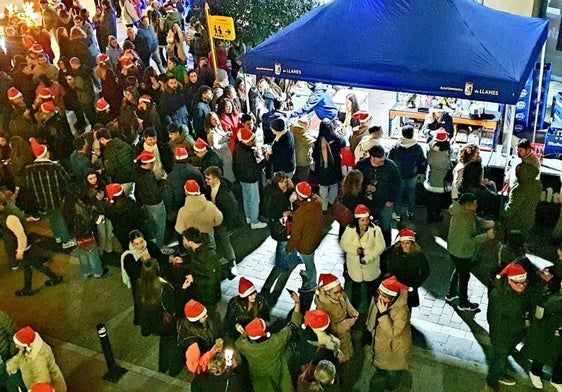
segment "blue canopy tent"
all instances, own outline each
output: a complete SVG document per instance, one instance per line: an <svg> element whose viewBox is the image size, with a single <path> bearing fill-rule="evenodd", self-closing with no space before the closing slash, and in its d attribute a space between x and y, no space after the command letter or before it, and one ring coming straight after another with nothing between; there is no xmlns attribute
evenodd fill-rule
<svg viewBox="0 0 562 392"><path fill-rule="evenodd" d="M330 3L315 9L273 35L243 56L244 71L248 73L292 79L385 90L409 92L511 104L516 102L525 83L537 60L547 36L548 20L517 16L494 10L470 0L437 0L429 2L421 0L335 0Z"/></svg>

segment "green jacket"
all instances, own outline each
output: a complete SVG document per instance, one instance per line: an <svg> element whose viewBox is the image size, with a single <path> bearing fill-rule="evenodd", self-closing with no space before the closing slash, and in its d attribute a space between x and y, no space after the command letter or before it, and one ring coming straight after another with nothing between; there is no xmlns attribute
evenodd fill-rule
<svg viewBox="0 0 562 392"><path fill-rule="evenodd" d="M502 219L505 223L506 233L510 230L517 229L525 233L533 227L534 223L535 210L539 202L542 189L542 183L536 179L539 172L535 166L527 163L520 163L516 169L517 182L510 192L508 201L502 214Z"/></svg>
<svg viewBox="0 0 562 392"><path fill-rule="evenodd" d="M14 344L12 339L13 335L17 332L18 328L8 315L0 310L0 360L6 361L17 353L17 350Z"/></svg>
<svg viewBox="0 0 562 392"><path fill-rule="evenodd" d="M260 341L250 341L244 334L236 340L235 345L239 352L248 360L251 379L255 391L266 392L290 392L294 390L288 365L288 354L286 351L286 346L292 335L290 327L286 326L279 332L271 335L268 339ZM291 321L299 327L302 322L302 314L295 312L291 316Z"/></svg>
<svg viewBox="0 0 562 392"><path fill-rule="evenodd" d="M449 209L451 217L447 241L447 249L450 254L459 258L471 258L475 253L477 245L487 241L487 234L478 230L484 229L485 221L474 213L466 210L455 200Z"/></svg>

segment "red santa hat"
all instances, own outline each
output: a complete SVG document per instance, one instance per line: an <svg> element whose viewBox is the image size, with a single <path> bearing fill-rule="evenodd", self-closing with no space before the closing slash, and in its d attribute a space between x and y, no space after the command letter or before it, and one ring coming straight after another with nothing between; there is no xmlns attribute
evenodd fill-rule
<svg viewBox="0 0 562 392"><path fill-rule="evenodd" d="M114 203L114 198L123 194L123 189L121 185L117 183L114 183L106 185L106 194L110 203Z"/></svg>
<svg viewBox="0 0 562 392"><path fill-rule="evenodd" d="M107 63L110 59L108 55L104 53L102 53L97 56L96 60L98 64L102 64Z"/></svg>
<svg viewBox="0 0 562 392"><path fill-rule="evenodd" d="M238 130L237 135L238 140L242 142L247 143L254 139L255 138L255 134L251 131L246 128L243 127Z"/></svg>
<svg viewBox="0 0 562 392"><path fill-rule="evenodd" d="M340 283L338 279L335 275L331 274L320 274L318 284L318 289L322 288L327 291L332 289L340 285Z"/></svg>
<svg viewBox="0 0 562 392"><path fill-rule="evenodd" d="M193 147L194 151L199 152L203 152L207 150L208 145L203 139L199 138L195 141L195 143Z"/></svg>
<svg viewBox="0 0 562 392"><path fill-rule="evenodd" d="M181 147L177 147L174 151L174 156L176 160L184 160L188 158L188 152L185 148Z"/></svg>
<svg viewBox="0 0 562 392"><path fill-rule="evenodd" d="M379 286L379 291L385 294L393 297L398 295L400 291L404 290L405 291L412 291L413 289L403 284L396 279L396 276L392 276L384 280L383 280Z"/></svg>
<svg viewBox="0 0 562 392"><path fill-rule="evenodd" d="M207 315L207 310L204 305L199 302L195 300L191 299L186 304L184 308L184 313L186 317L190 322L194 322L198 321Z"/></svg>
<svg viewBox="0 0 562 392"><path fill-rule="evenodd" d="M355 209L354 212L355 219L356 218L370 217L370 210L363 204L358 204Z"/></svg>
<svg viewBox="0 0 562 392"><path fill-rule="evenodd" d="M302 181L297 184L295 188L296 194L305 199L309 198L312 194L312 189L310 185L306 181Z"/></svg>
<svg viewBox="0 0 562 392"><path fill-rule="evenodd" d="M401 241L414 241L415 243L415 237L416 233L413 230L405 228L405 229L400 230L399 233L398 240Z"/></svg>
<svg viewBox="0 0 562 392"><path fill-rule="evenodd" d="M41 110L46 113L52 113L56 111L56 107L53 101L47 101L41 104Z"/></svg>
<svg viewBox="0 0 562 392"><path fill-rule="evenodd" d="M50 383L43 382L39 382L34 384L33 384L31 390L30 388L30 392L55 392L55 390Z"/></svg>
<svg viewBox="0 0 562 392"><path fill-rule="evenodd" d="M304 320L303 328L308 327L314 330L319 330L323 331L329 327L330 323L330 318L328 314L321 310L315 309L317 310L310 310L305 313Z"/></svg>
<svg viewBox="0 0 562 392"><path fill-rule="evenodd" d="M7 92L8 99L11 100L15 100L24 96L22 94L17 88L13 87L10 87Z"/></svg>
<svg viewBox="0 0 562 392"><path fill-rule="evenodd" d="M241 277L240 282L239 280L238 290L240 297L245 298L252 294L252 293L256 292L256 289L253 283L249 280L244 277Z"/></svg>
<svg viewBox="0 0 562 392"><path fill-rule="evenodd" d="M36 157L40 157L46 154L47 152L47 146L43 144L38 143L36 139L32 137L29 140L32 151L35 156Z"/></svg>
<svg viewBox="0 0 562 392"><path fill-rule="evenodd" d="M138 101L140 102L144 102L149 104L152 103L152 99L151 99L150 95L145 94L141 96L140 96Z"/></svg>
<svg viewBox="0 0 562 392"><path fill-rule="evenodd" d="M25 326L27 327L22 328L15 333L13 337L14 342L17 346L21 346L27 349L29 349L35 340L37 335L35 331L29 326Z"/></svg>
<svg viewBox="0 0 562 392"><path fill-rule="evenodd" d="M447 131L443 129L439 129L430 133L433 135L434 140L441 142L444 142L448 140L449 139L449 135Z"/></svg>
<svg viewBox="0 0 562 392"><path fill-rule="evenodd" d="M144 150L136 157L135 162L140 162L141 164L145 164L155 162L156 158L154 154L152 152L145 150Z"/></svg>
<svg viewBox="0 0 562 392"><path fill-rule="evenodd" d="M510 280L517 282L521 282L527 280L527 273L525 269L521 265L514 262L509 263L511 264L506 265L500 273L496 277L498 280L502 277L506 277Z"/></svg>
<svg viewBox="0 0 562 392"><path fill-rule="evenodd" d="M164 9L166 13L172 12L176 10L175 9L172 5L169 5L164 8Z"/></svg>
<svg viewBox="0 0 562 392"><path fill-rule="evenodd" d="M358 120L362 123L366 122L370 120L372 116L368 111L360 110L353 113L352 117Z"/></svg>
<svg viewBox="0 0 562 392"><path fill-rule="evenodd" d="M187 195L200 195L200 188L198 183L194 180L187 180L184 185L184 190Z"/></svg>
<svg viewBox="0 0 562 392"><path fill-rule="evenodd" d="M124 58L120 60L119 60L122 67L123 68L129 68L133 66L134 64L132 60L128 58Z"/></svg>
<svg viewBox="0 0 562 392"><path fill-rule="evenodd" d="M101 112L111 109L109 104L104 98L100 98L96 103L96 111Z"/></svg>
<svg viewBox="0 0 562 392"><path fill-rule="evenodd" d="M43 47L39 44L35 43L37 44L33 44L30 48L31 51L35 53L42 53L43 51Z"/></svg>
<svg viewBox="0 0 562 392"><path fill-rule="evenodd" d="M263 337L270 337L270 333L266 331L266 324L264 320L260 318L254 318L251 322L246 325L245 330L246 334L250 340L257 340Z"/></svg>
<svg viewBox="0 0 562 392"><path fill-rule="evenodd" d="M43 99L47 99L52 98L52 91L47 87L40 87L37 91L37 97Z"/></svg>
<svg viewBox="0 0 562 392"><path fill-rule="evenodd" d="M31 49L31 48L35 42L35 38L33 36L29 35L24 35L22 38L22 42L24 47L26 50Z"/></svg>

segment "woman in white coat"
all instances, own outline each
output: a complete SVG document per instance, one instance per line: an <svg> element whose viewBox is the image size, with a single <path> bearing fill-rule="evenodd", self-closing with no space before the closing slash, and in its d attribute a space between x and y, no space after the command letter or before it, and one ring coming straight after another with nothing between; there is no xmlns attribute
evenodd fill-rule
<svg viewBox="0 0 562 392"><path fill-rule="evenodd" d="M353 223L347 226L340 241L340 246L346 254L346 261L348 273L351 280L351 303L356 308L360 305L362 284L366 284L368 297L371 298L374 294L378 285L378 279L381 275L380 264L380 256L385 249L385 243L381 229L372 222L369 209L364 204L358 204L354 212L355 218Z"/></svg>

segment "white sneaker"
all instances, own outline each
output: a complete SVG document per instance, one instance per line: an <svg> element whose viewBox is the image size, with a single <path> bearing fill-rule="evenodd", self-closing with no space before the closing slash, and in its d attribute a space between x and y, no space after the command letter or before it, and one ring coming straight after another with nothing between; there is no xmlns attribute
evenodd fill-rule
<svg viewBox="0 0 562 392"><path fill-rule="evenodd" d="M250 218L246 218L246 223L249 224L251 223L251 219Z"/></svg>
<svg viewBox="0 0 562 392"><path fill-rule="evenodd" d="M267 223L263 222L259 222L257 223L251 223L250 225L251 229L262 229L267 227L268 226Z"/></svg>
<svg viewBox="0 0 562 392"><path fill-rule="evenodd" d="M562 392L562 384L557 384L551 381L550 380L550 384L555 388L557 392Z"/></svg>
<svg viewBox="0 0 562 392"><path fill-rule="evenodd" d="M77 246L77 244L76 239L72 238L67 241L68 242L62 243L62 249L68 249Z"/></svg>
<svg viewBox="0 0 562 392"><path fill-rule="evenodd" d="M533 386L537 389L543 389L543 383L540 377L534 374L530 371L529 370L529 374L530 380Z"/></svg>

